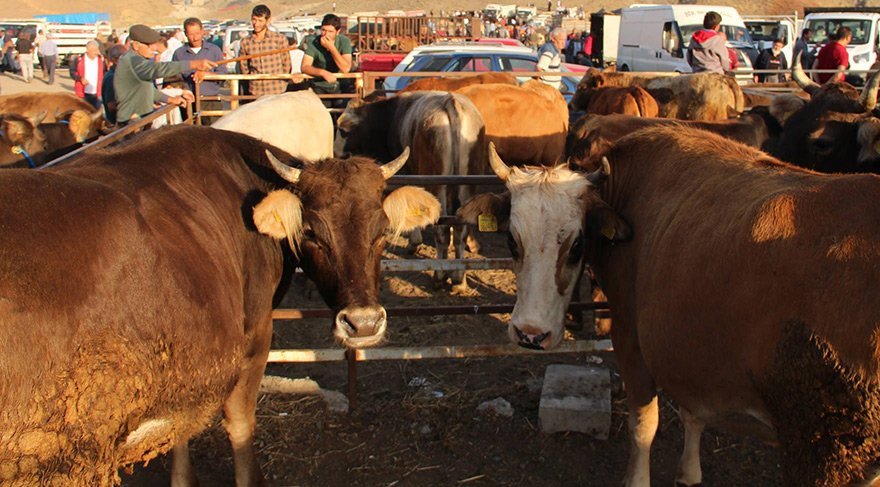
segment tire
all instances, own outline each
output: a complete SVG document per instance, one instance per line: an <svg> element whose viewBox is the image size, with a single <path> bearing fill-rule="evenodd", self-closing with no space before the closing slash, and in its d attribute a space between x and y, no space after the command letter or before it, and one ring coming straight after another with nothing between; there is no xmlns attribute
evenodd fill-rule
<svg viewBox="0 0 880 487"><path fill-rule="evenodd" d="M621 65L621 66L619 71L624 72L629 72L630 70L630 68L625 64Z"/></svg>

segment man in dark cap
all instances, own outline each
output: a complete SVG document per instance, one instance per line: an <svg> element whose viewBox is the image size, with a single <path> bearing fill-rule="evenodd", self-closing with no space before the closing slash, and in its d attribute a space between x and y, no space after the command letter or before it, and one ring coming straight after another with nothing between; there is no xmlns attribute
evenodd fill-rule
<svg viewBox="0 0 880 487"><path fill-rule="evenodd" d="M120 58L113 79L117 102L117 123L124 124L135 117L142 117L153 111L154 104L159 103L176 104L182 106L194 100L192 93L186 90L181 96L169 97L155 87L152 80L176 75L193 70L206 72L217 65L213 61L202 59L186 61L157 63L152 60L157 52L161 38L158 32L146 25L138 24L131 27L129 32L130 50Z"/></svg>

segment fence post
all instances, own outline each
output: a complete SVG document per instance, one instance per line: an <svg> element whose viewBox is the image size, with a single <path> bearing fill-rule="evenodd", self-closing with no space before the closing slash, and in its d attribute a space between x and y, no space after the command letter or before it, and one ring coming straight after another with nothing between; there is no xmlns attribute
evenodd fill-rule
<svg viewBox="0 0 880 487"><path fill-rule="evenodd" d="M195 82L195 95L194 93L195 101L195 109L197 116L196 115L195 125L202 125L201 111L200 88L200 81Z"/></svg>
<svg viewBox="0 0 880 487"><path fill-rule="evenodd" d="M348 373L347 394L349 401L349 412L353 412L357 406L357 352L353 349L347 349L345 352L345 357L347 364Z"/></svg>
<svg viewBox="0 0 880 487"><path fill-rule="evenodd" d="M230 82L230 92L231 96L230 105L230 110L234 110L238 108L239 104L238 98L239 94L239 79L231 79Z"/></svg>

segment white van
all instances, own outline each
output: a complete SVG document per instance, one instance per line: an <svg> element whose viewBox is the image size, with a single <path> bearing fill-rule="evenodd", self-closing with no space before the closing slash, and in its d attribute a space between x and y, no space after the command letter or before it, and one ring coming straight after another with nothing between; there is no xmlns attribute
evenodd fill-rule
<svg viewBox="0 0 880 487"><path fill-rule="evenodd" d="M751 80L752 63L757 59L758 53L754 46L744 23L734 7L699 5L633 5L621 10L617 59L618 70L623 71L673 72L688 73L692 71L685 58L686 51L692 35L697 31L703 29L703 18L708 11L715 11L722 16L721 31L727 35L728 46L735 49L739 62L736 78L745 83Z"/></svg>
<svg viewBox="0 0 880 487"><path fill-rule="evenodd" d="M877 60L876 52L880 45L880 32L878 32L878 23L880 23L880 8L835 8L805 8L804 28L812 30L812 38L808 48L817 52L820 47L828 43L828 37L836 32L839 27L847 26L852 30L853 38L847 47L851 70L868 70Z"/></svg>

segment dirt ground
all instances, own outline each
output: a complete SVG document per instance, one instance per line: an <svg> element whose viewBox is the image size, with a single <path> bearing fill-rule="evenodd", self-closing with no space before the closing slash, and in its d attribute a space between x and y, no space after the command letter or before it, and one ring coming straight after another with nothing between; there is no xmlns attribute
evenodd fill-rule
<svg viewBox="0 0 880 487"><path fill-rule="evenodd" d="M609 486L621 484L628 456L625 393L611 353L592 355L580 353L454 360L389 361L358 364L358 407L348 414L331 412L319 397L270 394L260 396L256 442L263 471L273 486L538 486ZM547 364L595 364L597 356L612 373L612 422L609 440L597 440L579 433L544 434L539 431L538 416L541 382ZM751 439L709 432L703 435L702 451L704 479L707 486L780 485L779 456L776 450ZM474 296L451 296L444 290L434 291L429 273L387 274L383 280L382 300L385 306L504 303L514 301L515 285L512 271L482 271L469 273ZM473 316L399 317L389 319L388 346L506 343L506 315ZM202 486L234 486L231 450L218 418L213 426L191 442L193 462ZM673 485L683 440L675 404L661 395L661 422L652 453L652 485ZM334 348L328 319L276 322L273 348ZM270 364L266 374L293 378L310 377L327 389L346 391L346 365L340 362L316 364ZM169 458L160 458L124 477L125 486L168 485ZM281 307L323 307L318 294L305 278L297 278ZM515 412L510 419L476 411L479 404L500 397L509 401ZM508 257L503 236L481 233L484 257ZM407 258L403 247L391 246L385 258ZM590 325L570 338L591 339ZM433 250L422 245L420 256L432 255Z"/></svg>

